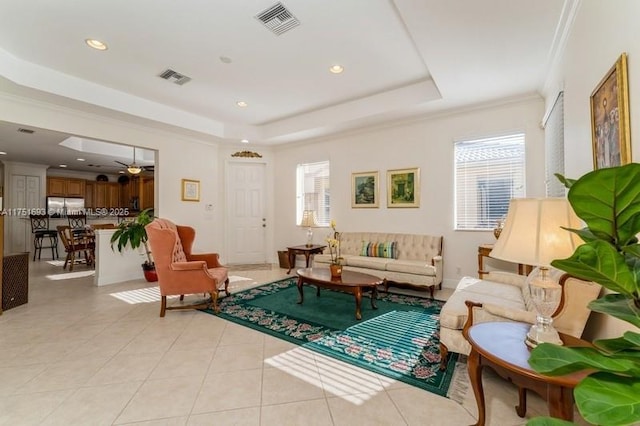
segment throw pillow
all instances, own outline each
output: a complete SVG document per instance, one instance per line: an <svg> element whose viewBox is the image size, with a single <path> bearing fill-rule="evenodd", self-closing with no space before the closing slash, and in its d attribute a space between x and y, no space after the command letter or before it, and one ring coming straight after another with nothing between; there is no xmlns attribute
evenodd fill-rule
<svg viewBox="0 0 640 426"><path fill-rule="evenodd" d="M374 257L389 258L393 259L397 258L397 242L384 242L380 243L364 242L363 240L363 244L360 256Z"/></svg>

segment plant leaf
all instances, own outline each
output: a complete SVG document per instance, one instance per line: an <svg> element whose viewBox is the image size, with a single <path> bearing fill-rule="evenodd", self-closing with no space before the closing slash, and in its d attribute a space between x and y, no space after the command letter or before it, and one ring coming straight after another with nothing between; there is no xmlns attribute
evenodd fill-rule
<svg viewBox="0 0 640 426"><path fill-rule="evenodd" d="M636 284L633 274L625 261L625 257L617 251L614 246L604 241L596 240L582 245L578 247L571 257L566 259L554 260L551 265L568 273L582 279L598 283L611 290L629 295L633 293L636 288Z"/></svg>
<svg viewBox="0 0 640 426"><path fill-rule="evenodd" d="M640 377L626 377L605 373L595 373L582 380L576 387L574 391L574 396L579 410L584 419L593 424L622 425L637 424L640 420Z"/></svg>
<svg viewBox="0 0 640 426"><path fill-rule="evenodd" d="M563 375L587 369L594 369L613 373L624 374L629 374L640 376L640 364L637 360L620 357L610 357L594 348L588 347L565 347L547 343L543 343L532 350L529 364L535 371L549 375Z"/></svg>
<svg viewBox="0 0 640 426"><path fill-rule="evenodd" d="M567 178L562 175L558 173L554 173L554 176L567 188L571 188L571 186L577 181L574 179Z"/></svg>
<svg viewBox="0 0 640 426"><path fill-rule="evenodd" d="M617 353L630 350L635 351L637 356L640 356L640 338L640 334L635 332L627 331L622 337L610 339L600 339L593 342L594 346L601 350L611 353Z"/></svg>
<svg viewBox="0 0 640 426"><path fill-rule="evenodd" d="M632 163L625 166L599 169L586 174L572 184L568 194L568 198L576 214L585 221L589 229L596 235L620 247L624 246L630 243L640 231L640 184L640 164Z"/></svg>
<svg viewBox="0 0 640 426"><path fill-rule="evenodd" d="M529 420L526 424L528 426L558 426L573 425L574 423L559 419L550 417L537 417Z"/></svg>
<svg viewBox="0 0 640 426"><path fill-rule="evenodd" d="M598 312L610 315L632 324L640 328L640 310L634 305L633 300L621 294L609 294L590 302L588 306L592 311Z"/></svg>

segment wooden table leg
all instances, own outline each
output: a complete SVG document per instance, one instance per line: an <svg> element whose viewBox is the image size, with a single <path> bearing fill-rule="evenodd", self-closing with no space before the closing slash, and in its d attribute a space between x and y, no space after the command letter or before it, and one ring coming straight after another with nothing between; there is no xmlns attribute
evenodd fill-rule
<svg viewBox="0 0 640 426"><path fill-rule="evenodd" d="M311 253L309 251L305 251L305 258L306 264L306 268L309 268L309 264L310 258Z"/></svg>
<svg viewBox="0 0 640 426"><path fill-rule="evenodd" d="M573 421L574 405L573 390L563 387L555 385L548 385L547 392L547 403L550 417L553 417L569 421Z"/></svg>
<svg viewBox="0 0 640 426"><path fill-rule="evenodd" d="M376 301L377 299L378 294L378 290L376 285L374 285L372 290L371 293L371 305L373 309L377 309Z"/></svg>
<svg viewBox="0 0 640 426"><path fill-rule="evenodd" d="M361 313L361 306L362 292L362 288L358 286L355 290L354 294L356 302L356 319L359 320L362 318Z"/></svg>
<svg viewBox="0 0 640 426"><path fill-rule="evenodd" d="M299 277L298 280L297 285L299 293L299 301L296 303L301 304L303 303L304 296L303 293L303 281L302 277Z"/></svg>
<svg viewBox="0 0 640 426"><path fill-rule="evenodd" d="M287 274L289 274L294 266L295 262L295 253L293 250L289 249L288 251L289 267Z"/></svg>
<svg viewBox="0 0 640 426"><path fill-rule="evenodd" d="M519 402L518 406L515 407L517 413L519 417L524 418L526 415L527 408L526 395L526 389L522 387L518 387Z"/></svg>
<svg viewBox="0 0 640 426"><path fill-rule="evenodd" d="M482 366L480 362L480 356L478 352L472 349L468 357L467 364L468 362L468 371L470 380L476 400L478 411L478 420L475 424L475 426L485 426L485 402L482 381Z"/></svg>

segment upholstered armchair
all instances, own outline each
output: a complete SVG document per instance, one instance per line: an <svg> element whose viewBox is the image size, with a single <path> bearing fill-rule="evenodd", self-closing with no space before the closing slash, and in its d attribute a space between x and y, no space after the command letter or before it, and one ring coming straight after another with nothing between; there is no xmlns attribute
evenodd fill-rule
<svg viewBox="0 0 640 426"><path fill-rule="evenodd" d="M223 267L219 262L217 253L195 254L191 253L193 242L195 238L195 231L192 227L176 225L167 219L157 218L145 227L155 264L161 296L161 307L160 316L164 318L166 310L175 309L204 308L212 305L214 311L218 312L217 300L219 290L223 284L227 296L229 282L227 268ZM167 306L166 301L167 296L179 294L182 301L185 294L196 294L198 293L211 294L211 303L203 303L192 305Z"/></svg>
<svg viewBox="0 0 640 426"><path fill-rule="evenodd" d="M455 291L449 298L440 312L440 344L441 368L445 368L448 351L468 355L471 348L469 343L463 336L463 330L479 323L501 321L512 321L534 324L536 320L536 311L530 297L529 281L538 274L537 268L527 276L497 271L492 271L481 280L469 277L462 278ZM601 286L593 282L584 281L557 270L552 270L553 279L558 281L563 287L561 303L553 315L553 325L559 332L580 338L591 312L587 306L589 302L597 298L601 290Z"/></svg>

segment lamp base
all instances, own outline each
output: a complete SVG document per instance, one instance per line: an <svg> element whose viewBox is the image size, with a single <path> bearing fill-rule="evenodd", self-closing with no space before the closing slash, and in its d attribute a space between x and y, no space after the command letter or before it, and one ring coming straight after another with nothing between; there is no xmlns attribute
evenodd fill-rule
<svg viewBox="0 0 640 426"><path fill-rule="evenodd" d="M313 245L313 232L311 227L309 227L307 231L307 238L306 247L312 247Z"/></svg>
<svg viewBox="0 0 640 426"><path fill-rule="evenodd" d="M557 331L551 326L542 327L537 324L531 325L531 327L525 339L525 344L531 348L535 348L538 344L543 343L550 343L558 345L563 345L563 343L559 336Z"/></svg>

